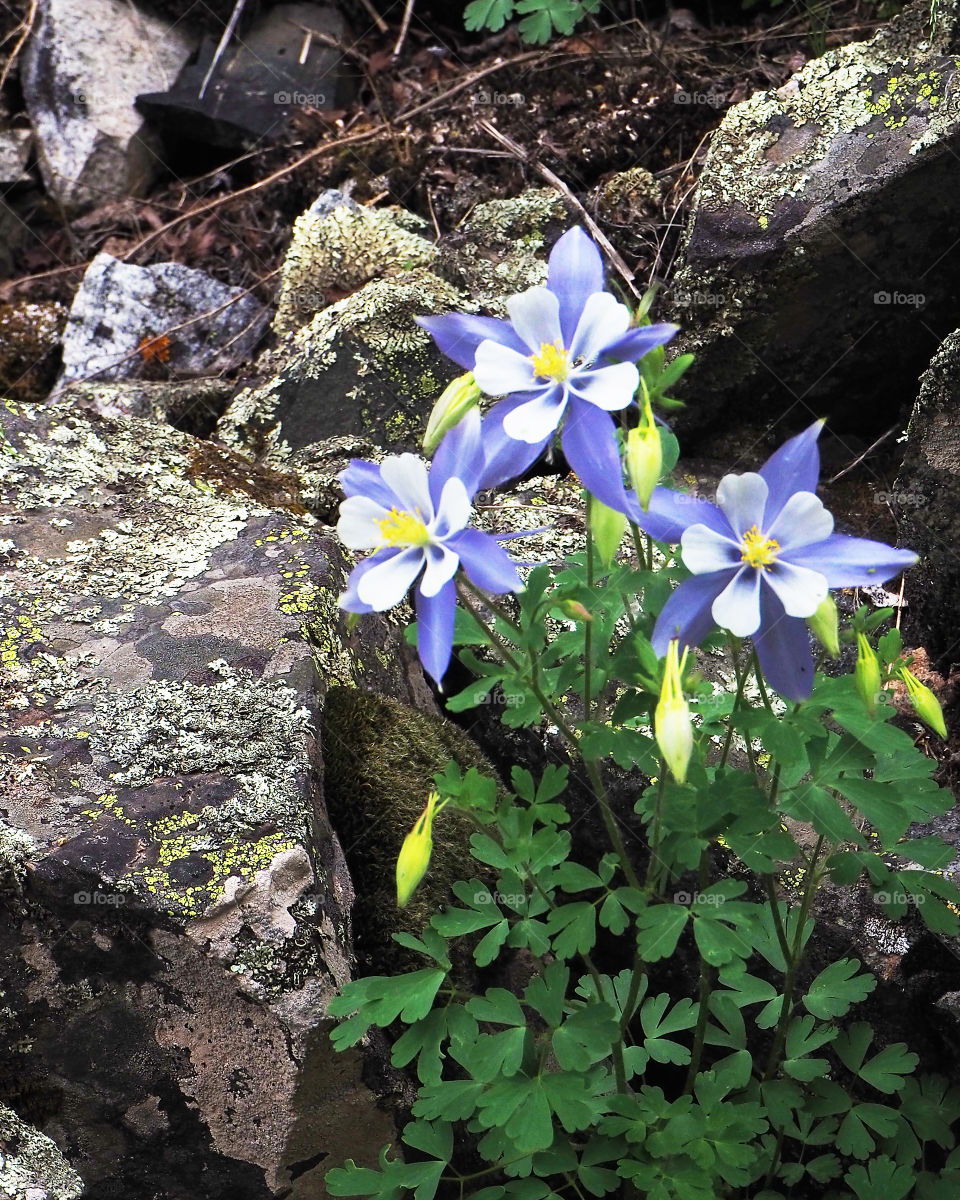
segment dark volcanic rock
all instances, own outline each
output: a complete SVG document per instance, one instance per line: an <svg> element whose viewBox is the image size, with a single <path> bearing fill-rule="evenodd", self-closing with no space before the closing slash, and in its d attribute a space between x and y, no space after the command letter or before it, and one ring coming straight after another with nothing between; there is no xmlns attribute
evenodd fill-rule
<svg viewBox="0 0 960 1200"><path fill-rule="evenodd" d="M337 605L345 568L331 536L275 489L275 477L171 429L144 421L83 419L61 404L33 411L10 404L2 411L0 553L0 907L0 1100L62 1148L92 1197L182 1200L321 1196L324 1170L348 1156L371 1161L395 1129L365 1080L384 1079L375 1058L332 1054L325 1004L350 974L352 884L325 809L321 720L327 688L362 685L430 710L433 700L398 628L375 616L347 635Z"/></svg>
<svg viewBox="0 0 960 1200"><path fill-rule="evenodd" d="M710 144L687 234L682 267L673 285L671 315L685 330L674 349L696 351L697 361L684 380L682 392L691 402L679 423L693 430L717 418L777 417L790 408L798 425L818 415L861 430L880 432L902 411L904 399L940 339L960 323L960 247L955 240L955 198L960 178L956 5L940 4L936 37L930 36L927 4L913 6L867 41L835 49L807 65L776 92L759 93L729 110Z"/></svg>

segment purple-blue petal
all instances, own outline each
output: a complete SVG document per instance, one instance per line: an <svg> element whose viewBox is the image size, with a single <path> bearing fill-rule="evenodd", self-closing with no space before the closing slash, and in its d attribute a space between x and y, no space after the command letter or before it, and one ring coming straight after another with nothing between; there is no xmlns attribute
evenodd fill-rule
<svg viewBox="0 0 960 1200"><path fill-rule="evenodd" d="M510 323L496 318L455 313L436 316L416 317L416 322L432 336L441 352L469 371L474 370L477 348L482 341L491 340L515 350L526 356L530 352L517 335Z"/></svg>
<svg viewBox="0 0 960 1200"><path fill-rule="evenodd" d="M679 638L681 645L698 646L715 626L711 611L713 602L737 572L732 570L713 572L695 576L683 581L671 595L657 620L652 638L652 646L660 658L666 653L670 639Z"/></svg>
<svg viewBox="0 0 960 1200"><path fill-rule="evenodd" d="M340 599L340 607L349 612L365 614L375 611L373 607L360 600L357 591L360 580L370 570L390 558L401 552L399 547L390 547L376 552L356 565L348 576L345 590Z"/></svg>
<svg viewBox="0 0 960 1200"><path fill-rule="evenodd" d="M418 638L418 654L425 670L439 687L451 659L456 607L456 589L454 581L450 580L434 597L424 597L418 587L415 592Z"/></svg>
<svg viewBox="0 0 960 1200"><path fill-rule="evenodd" d="M912 551L890 547L885 543L838 534L833 534L824 540L792 550L784 555L785 561L814 570L825 576L830 587L874 586L884 582L917 563L917 555Z"/></svg>
<svg viewBox="0 0 960 1200"><path fill-rule="evenodd" d="M564 453L570 466L586 489L606 506L622 513L629 512L630 502L623 481L621 461L615 426L608 412L571 395L561 437Z"/></svg>
<svg viewBox="0 0 960 1200"><path fill-rule="evenodd" d="M448 539L446 544L458 556L467 575L474 584L488 593L497 594L520 590L522 584L514 562L500 546L495 538L478 530L468 528Z"/></svg>
<svg viewBox="0 0 960 1200"><path fill-rule="evenodd" d="M765 680L784 698L795 701L805 700L811 694L814 677L814 663L808 627L804 619L787 616L782 604L770 586L765 583L761 585L760 607L762 624L752 638Z"/></svg>
<svg viewBox="0 0 960 1200"><path fill-rule="evenodd" d="M353 459L350 464L338 477L346 497L357 495L366 496L389 509L400 504L397 496L382 480L379 465L365 460Z"/></svg>
<svg viewBox="0 0 960 1200"><path fill-rule="evenodd" d="M818 439L824 424L822 420L814 423L803 432L784 443L766 462L760 469L759 474L764 478L769 490L764 512L764 524L767 528L780 512L789 497L799 491L816 492L819 478L820 462Z"/></svg>
<svg viewBox="0 0 960 1200"><path fill-rule="evenodd" d="M477 484L478 489L494 488L520 476L532 465L550 442L552 434L538 443L531 444L509 437L503 429L503 418L515 409L530 400L529 394L518 394L500 402L491 409L483 425L484 465Z"/></svg>
<svg viewBox="0 0 960 1200"><path fill-rule="evenodd" d="M429 473L429 490L435 509L439 507L443 487L450 478L456 477L462 481L470 498L475 494L484 465L484 448L482 438L482 423L478 410L472 409L443 438L434 456Z"/></svg>
<svg viewBox="0 0 960 1200"><path fill-rule="evenodd" d="M679 543L685 529L694 524L703 524L725 537L735 537L722 511L713 503L695 495L675 491L665 487L657 487L654 491L647 511L642 510L633 492L629 493L632 505L627 513L631 520L657 541L668 543Z"/></svg>
<svg viewBox="0 0 960 1200"><path fill-rule="evenodd" d="M679 327L669 323L658 323L631 329L608 345L603 353L603 358L613 361L635 362L657 346L667 343L676 333Z"/></svg>
<svg viewBox="0 0 960 1200"><path fill-rule="evenodd" d="M581 227L575 226L566 232L555 244L548 260L548 287L558 297L560 325L565 347L570 346L587 298L592 294L604 290L603 263L597 247Z"/></svg>

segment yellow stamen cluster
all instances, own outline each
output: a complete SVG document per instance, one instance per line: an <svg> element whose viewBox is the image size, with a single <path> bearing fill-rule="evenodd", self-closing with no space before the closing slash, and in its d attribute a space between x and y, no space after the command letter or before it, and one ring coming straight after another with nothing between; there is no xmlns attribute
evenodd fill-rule
<svg viewBox="0 0 960 1200"><path fill-rule="evenodd" d="M430 534L417 508L414 514L399 510L394 506L387 518L375 519L374 523L379 527L384 544L389 545L423 546L430 542Z"/></svg>
<svg viewBox="0 0 960 1200"><path fill-rule="evenodd" d="M550 379L560 382L566 379L569 373L569 354L558 340L552 343L542 343L539 352L531 356L535 376L539 378Z"/></svg>
<svg viewBox="0 0 960 1200"><path fill-rule="evenodd" d="M774 563L781 546L775 539L765 538L756 525L744 532L741 548L741 562L756 568L765 569Z"/></svg>

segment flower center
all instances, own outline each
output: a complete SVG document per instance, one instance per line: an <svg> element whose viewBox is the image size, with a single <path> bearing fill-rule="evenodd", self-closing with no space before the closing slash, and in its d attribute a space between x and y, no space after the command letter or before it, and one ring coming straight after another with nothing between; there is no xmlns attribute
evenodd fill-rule
<svg viewBox="0 0 960 1200"><path fill-rule="evenodd" d="M755 524L744 533L741 546L741 558L742 562L752 567L764 569L776 561L776 557L780 549L780 545L775 539L765 538Z"/></svg>
<svg viewBox="0 0 960 1200"><path fill-rule="evenodd" d="M542 342L539 352L531 356L535 378L551 379L560 382L567 378L569 373L569 352L562 347L559 339L552 343Z"/></svg>
<svg viewBox="0 0 960 1200"><path fill-rule="evenodd" d="M430 541L430 533L420 514L419 508L413 514L393 507L388 517L373 521L379 526L384 545L413 546L426 546Z"/></svg>

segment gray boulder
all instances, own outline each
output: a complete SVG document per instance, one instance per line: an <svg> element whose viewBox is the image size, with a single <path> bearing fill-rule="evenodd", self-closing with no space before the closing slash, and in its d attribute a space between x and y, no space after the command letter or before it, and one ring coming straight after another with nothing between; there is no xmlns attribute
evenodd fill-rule
<svg viewBox="0 0 960 1200"><path fill-rule="evenodd" d="M346 571L337 545L267 470L153 422L81 417L66 403L34 410L7 403L0 449L0 784L4 822L0 832L0 1067L20 1116L66 1150L91 1194L190 1200L317 1196L325 1169L349 1156L373 1163L382 1144L396 1139L391 1112L377 1104L397 1087L373 1044L362 1054L335 1055L328 1040L327 1002L351 973L352 883L325 805L323 718L328 688L382 691L408 708L436 712L421 672L396 623L373 615L350 634L336 604ZM339 727L336 751L341 765L352 754L350 728ZM416 778L408 804L422 806L429 779Z"/></svg>
<svg viewBox="0 0 960 1200"><path fill-rule="evenodd" d="M193 40L184 23L168 24L121 0L41 0L38 20L26 48L21 68L24 97L38 146L39 167L48 192L67 208L92 206L120 196L142 194L162 167L161 146L145 127L133 104L138 92L166 89L193 50Z"/></svg>
<svg viewBox="0 0 960 1200"><path fill-rule="evenodd" d="M248 359L267 325L268 313L256 298L211 277L204 272L171 261L140 268L100 252L88 267L72 304L63 338L63 366L61 385L93 375L100 381L128 379L142 373L146 364L155 361L177 372L195 374L223 372Z"/></svg>
<svg viewBox="0 0 960 1200"><path fill-rule="evenodd" d="M960 317L960 248L954 240L954 198L960 183L956 4L939 4L936 33L931 36L927 3L912 6L866 41L832 50L808 64L777 91L759 93L730 109L712 140L687 231L680 270L672 285L672 316L684 329L675 351L692 350L698 357L681 390L691 403L679 422L689 428L760 412L771 418L797 405L802 417L828 415L860 428L883 429L896 416L941 334L956 326Z"/></svg>

